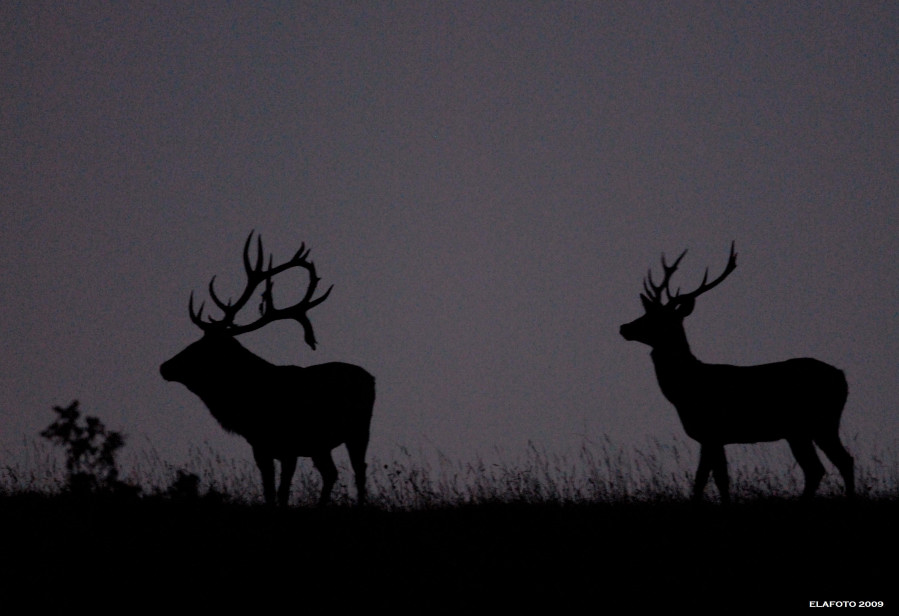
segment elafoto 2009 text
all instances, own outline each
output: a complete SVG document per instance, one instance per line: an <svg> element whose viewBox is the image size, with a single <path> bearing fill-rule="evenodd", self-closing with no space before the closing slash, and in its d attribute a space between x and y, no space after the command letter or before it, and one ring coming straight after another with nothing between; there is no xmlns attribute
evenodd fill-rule
<svg viewBox="0 0 899 616"><path fill-rule="evenodd" d="M828 608L832 607L841 608L881 608L885 606L884 601L809 601L809 607L820 608Z"/></svg>

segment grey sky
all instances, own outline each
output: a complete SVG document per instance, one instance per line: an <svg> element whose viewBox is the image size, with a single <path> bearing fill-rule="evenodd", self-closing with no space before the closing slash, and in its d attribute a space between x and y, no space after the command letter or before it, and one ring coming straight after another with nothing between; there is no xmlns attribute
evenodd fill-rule
<svg viewBox="0 0 899 616"><path fill-rule="evenodd" d="M455 459L499 449L514 455L530 440L557 451L606 435L621 444L682 434L675 412L658 391L646 347L620 339L617 326L642 314L637 295L647 268L689 247L677 282L687 287L724 267L730 240L736 240L739 268L701 301L686 325L694 352L704 361L747 364L811 355L845 369L851 390L842 428L855 450L896 442L899 350L899 193L897 149L899 11L894 3L455 3L5 3L0 7L2 278L3 369L0 373L0 447L11 456L51 420L50 406L80 399L85 410L175 460L202 441L244 457L250 452L244 441L224 435L197 397L159 377L158 365L199 336L186 314L189 291L202 293L213 274L223 295L242 289L240 250L250 229L261 231L267 250L284 260L305 240L331 297L311 314L321 347L312 353L295 324L277 324L240 341L272 362L306 364L337 360L361 364L379 379L371 450L387 456L398 447L438 449ZM289 300L288 283L279 283L275 298Z"/></svg>

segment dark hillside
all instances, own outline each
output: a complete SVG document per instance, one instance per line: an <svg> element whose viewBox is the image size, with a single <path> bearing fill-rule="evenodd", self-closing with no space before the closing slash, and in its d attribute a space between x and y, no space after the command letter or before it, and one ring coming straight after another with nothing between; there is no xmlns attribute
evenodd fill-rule
<svg viewBox="0 0 899 616"><path fill-rule="evenodd" d="M15 495L0 499L0 523L5 532L2 579L4 597L20 595L40 606L90 604L103 611L127 612L130 606L157 604L209 610L217 606L228 610L249 601L303 611L313 603L334 608L379 604L403 611L477 613L494 604L509 608L517 605L571 607L585 602L591 612L605 613L605 608L690 608L702 613L739 612L743 609L808 610L810 601L884 601L894 608L897 542L894 527L899 507L894 501L848 503L825 499L805 507L794 501L759 501L726 508L713 505L695 507L677 501L656 504L484 505L404 512L358 511L346 508L273 510L243 505L149 499L127 501L79 500L63 497Z"/></svg>

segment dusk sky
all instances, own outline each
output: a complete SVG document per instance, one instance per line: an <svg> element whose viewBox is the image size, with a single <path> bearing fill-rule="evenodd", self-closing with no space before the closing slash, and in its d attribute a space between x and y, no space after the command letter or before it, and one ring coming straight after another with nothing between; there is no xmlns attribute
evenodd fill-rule
<svg viewBox="0 0 899 616"><path fill-rule="evenodd" d="M723 269L735 240L739 267L721 285L699 299L685 326L695 355L707 362L755 364L808 355L844 369L851 388L841 430L851 452L861 459L899 439L899 40L899 5L893 2L660 3L591 2L189 3L3 2L0 6L0 175L3 368L0 372L0 453L11 460L54 418L50 407L80 400L83 410L128 435L130 448L153 448L175 464L205 441L226 455L251 459L247 442L224 433L197 397L159 375L159 365L200 336L186 309L191 290L201 299L213 274L221 294L237 296L243 288L241 249L254 228L278 262L306 243L330 298L310 313L320 347L309 350L296 323L279 323L239 338L250 350L275 363L353 362L378 379L371 453L387 459L402 446L463 460L497 453L513 459L532 442L562 454L605 437L624 446L685 438L674 409L659 392L647 347L621 339L617 328L643 313L638 298L647 269L689 248L673 284L688 289ZM275 285L276 302L299 296L302 279L287 277Z"/></svg>

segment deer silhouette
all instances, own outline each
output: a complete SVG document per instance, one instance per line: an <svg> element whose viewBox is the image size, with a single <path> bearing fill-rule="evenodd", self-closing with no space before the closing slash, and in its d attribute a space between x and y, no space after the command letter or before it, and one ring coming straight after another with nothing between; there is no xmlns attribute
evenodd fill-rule
<svg viewBox="0 0 899 616"><path fill-rule="evenodd" d="M284 319L295 320L303 327L306 344L314 350L317 342L307 312L324 301L332 288L314 298L319 278L303 243L293 258L273 267L271 255L265 268L261 236L257 236L257 256L251 262L250 251L254 232L250 232L244 247L243 260L247 281L244 291L236 301L222 301L214 290L215 276L209 282L209 295L222 314L222 318L203 317L204 303L195 312L192 292L189 301L190 320L204 332L201 338L161 365L160 372L165 380L180 382L201 399L224 430L242 435L251 445L255 461L261 472L265 501L270 505L275 503L275 459L281 462L281 475L277 495L279 504L286 507L298 457L310 457L322 478L320 506L328 502L338 475L331 451L345 443L354 473L359 505L366 501L365 456L368 445L375 393L374 378L360 366L336 362L304 367L274 365L249 351L236 340L235 336L259 329L269 323ZM273 298L273 277L292 268L306 269L309 283L302 300L292 306L276 309ZM242 325L234 323L237 315L264 282L258 320Z"/></svg>
<svg viewBox="0 0 899 616"><path fill-rule="evenodd" d="M815 443L835 465L843 477L846 495L854 495L854 461L839 439L839 422L849 391L843 371L813 358L800 358L774 363L751 366L704 364L691 353L682 322L693 311L696 298L721 283L736 267L736 254L732 243L728 262L722 274L708 283L708 268L699 287L691 293L670 292L670 281L686 250L669 266L662 255L663 278L660 284L654 284L651 269L644 281L644 292L640 296L646 314L620 327L620 333L626 340L642 342L652 348L651 355L661 392L675 407L686 434L701 444L700 458L693 489L693 500L701 500L708 477L712 473L723 503L729 502L729 483L724 445L786 440L805 477L803 499L812 498L826 472L815 451Z"/></svg>

